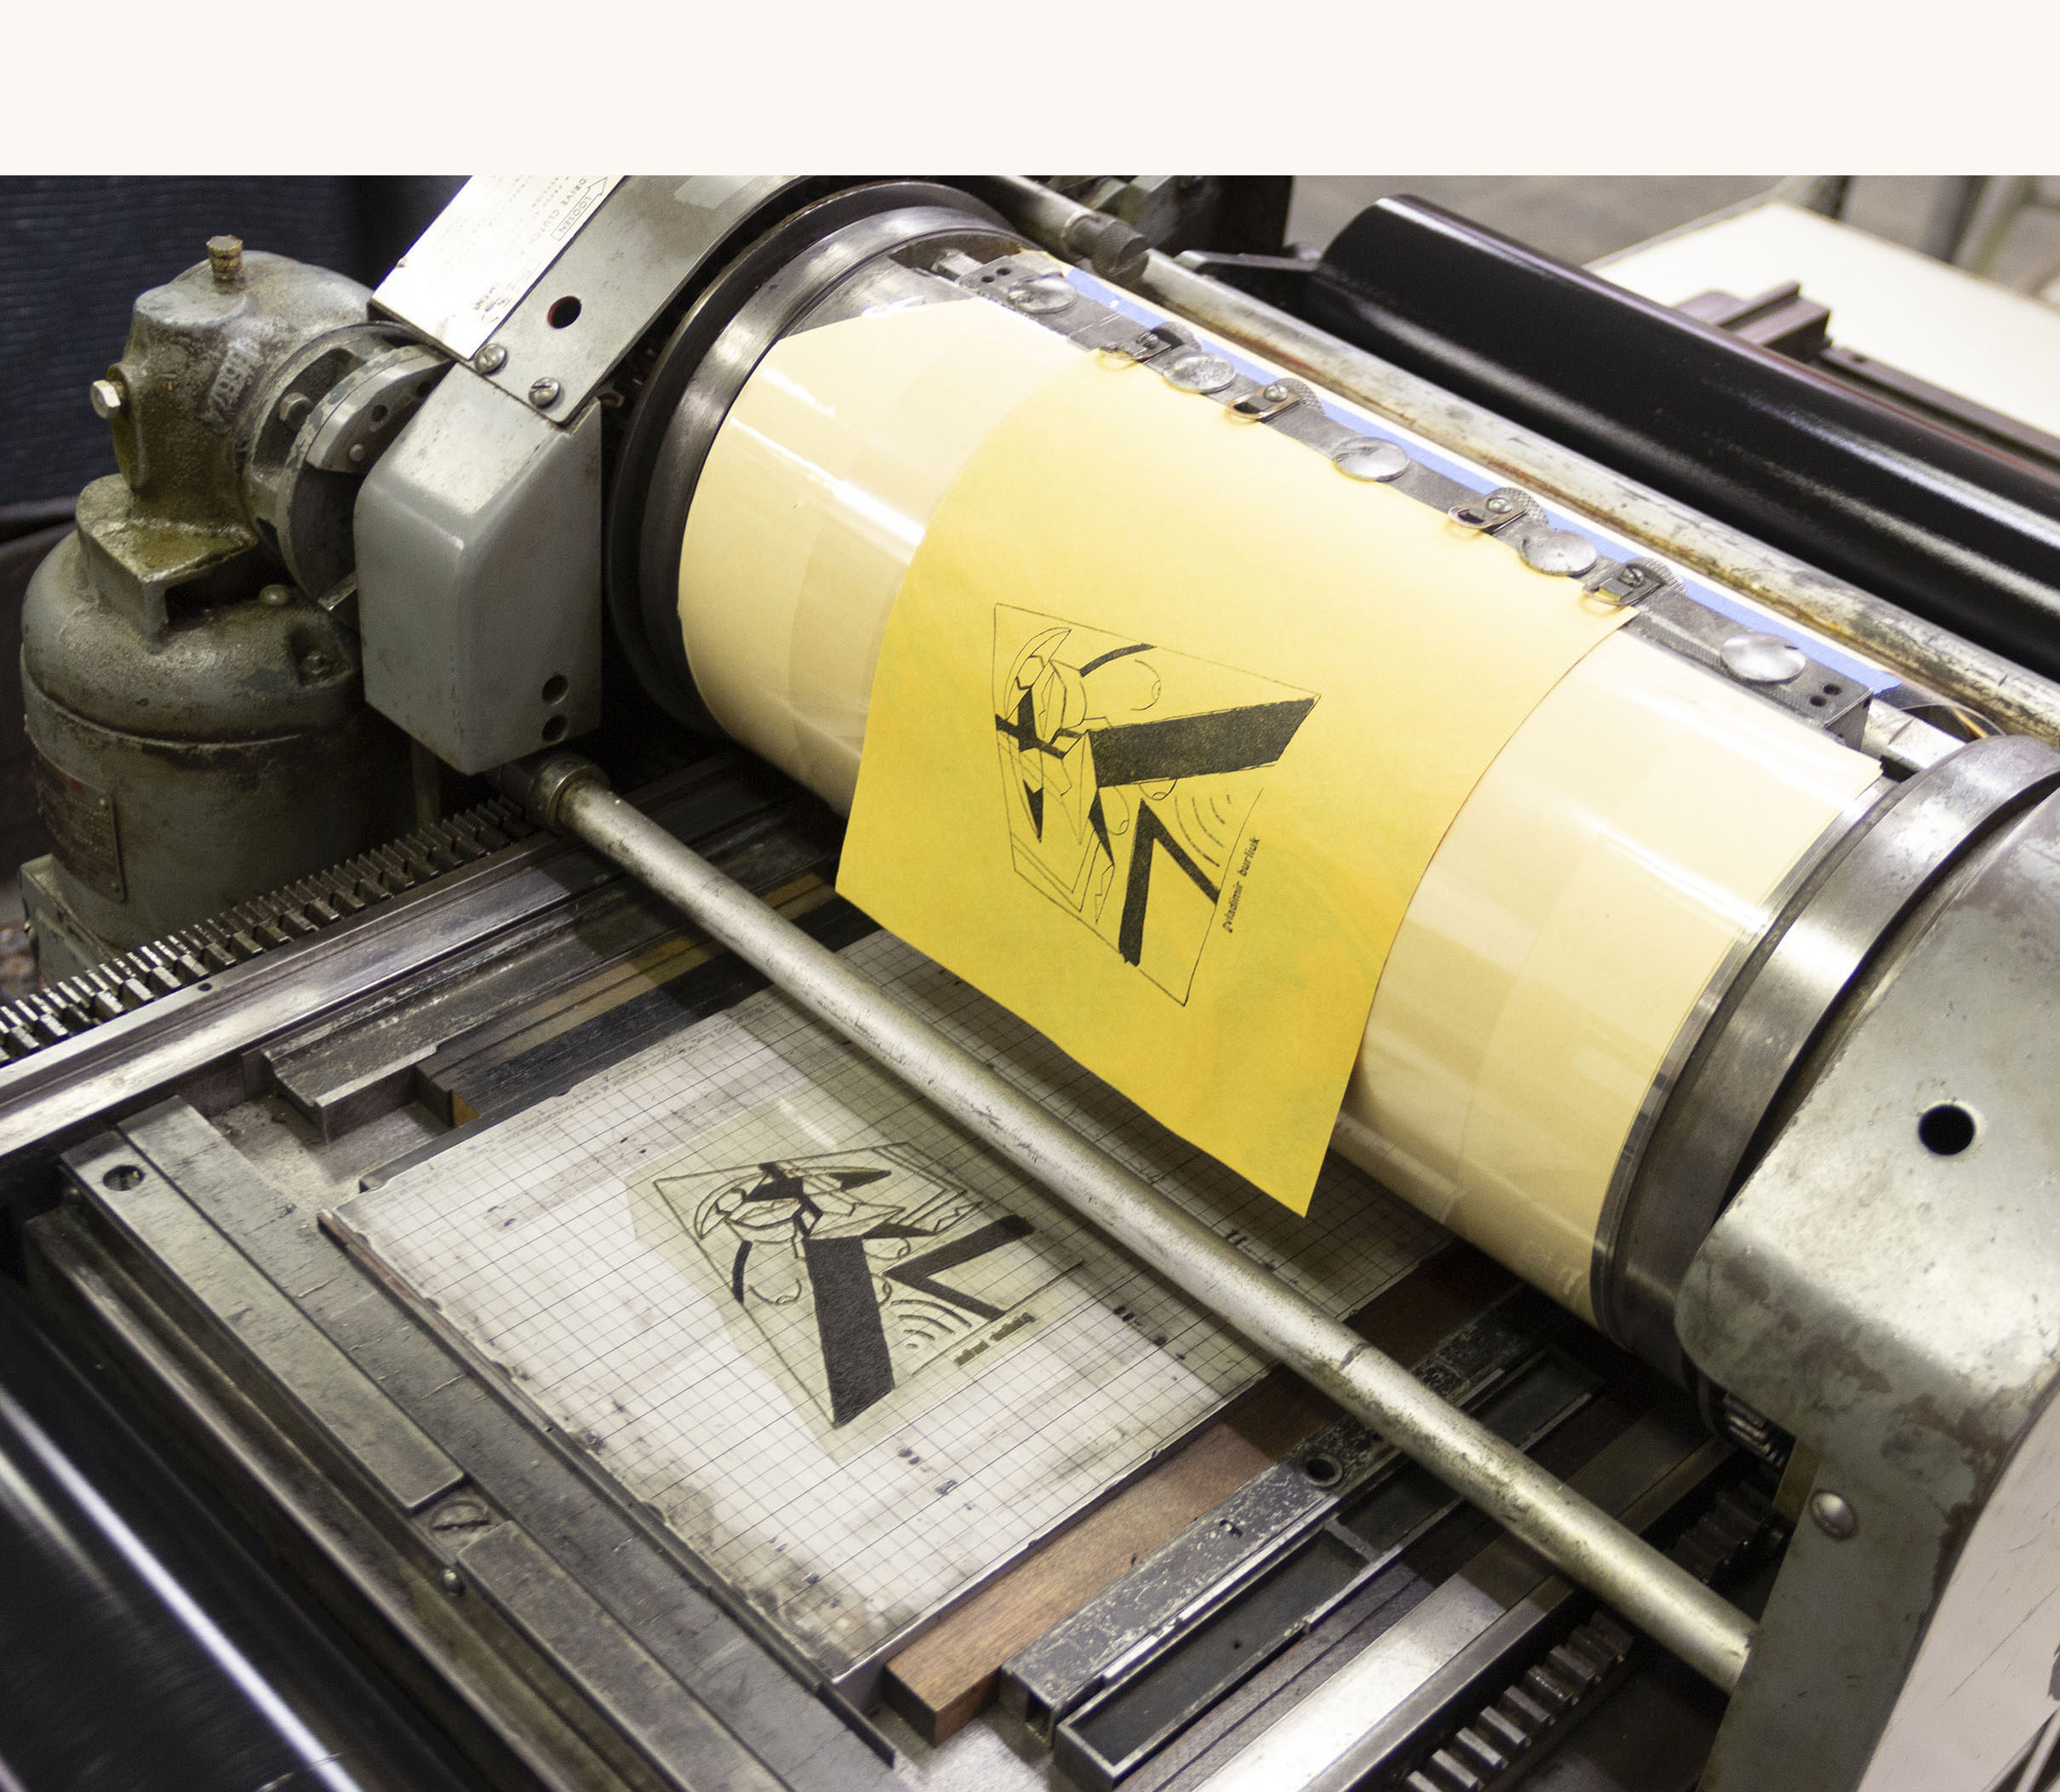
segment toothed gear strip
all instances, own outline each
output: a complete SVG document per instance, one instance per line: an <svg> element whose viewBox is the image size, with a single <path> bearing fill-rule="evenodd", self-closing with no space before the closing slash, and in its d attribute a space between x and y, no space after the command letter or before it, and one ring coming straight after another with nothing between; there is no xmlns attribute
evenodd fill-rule
<svg viewBox="0 0 2060 1792"><path fill-rule="evenodd" d="M537 831L512 802L498 795L472 808L87 969L60 982L0 1007L0 1062L14 1063L250 959L305 940L411 890L438 880Z"/></svg>

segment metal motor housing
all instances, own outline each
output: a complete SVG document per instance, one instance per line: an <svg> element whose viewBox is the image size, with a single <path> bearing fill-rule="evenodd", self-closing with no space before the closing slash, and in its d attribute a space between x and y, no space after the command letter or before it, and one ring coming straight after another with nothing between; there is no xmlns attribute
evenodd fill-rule
<svg viewBox="0 0 2060 1792"><path fill-rule="evenodd" d="M139 298L123 355L94 386L94 404L110 423L120 474L95 481L80 495L77 531L54 549L31 581L23 615L22 680L40 804L55 850L23 873L46 976L60 976L354 854L405 827L412 803L407 739L365 706L353 610L352 512L361 480L441 375L444 364L398 326L372 320L368 291L352 280L218 238L208 259Z"/></svg>

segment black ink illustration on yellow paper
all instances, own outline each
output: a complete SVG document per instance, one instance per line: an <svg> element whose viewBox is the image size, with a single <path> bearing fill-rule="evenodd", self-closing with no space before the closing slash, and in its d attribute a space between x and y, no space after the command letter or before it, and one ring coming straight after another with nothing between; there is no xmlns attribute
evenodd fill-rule
<svg viewBox="0 0 2060 1792"><path fill-rule="evenodd" d="M1018 608L995 607L994 722L1015 868L1023 879L1085 924L1124 960L1184 1005L1266 772L1280 760L1318 700L1315 696L1226 665Z"/></svg>

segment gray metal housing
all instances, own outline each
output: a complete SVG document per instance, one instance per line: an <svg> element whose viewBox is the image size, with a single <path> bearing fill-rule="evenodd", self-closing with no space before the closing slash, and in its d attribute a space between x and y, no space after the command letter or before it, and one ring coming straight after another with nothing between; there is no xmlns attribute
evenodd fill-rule
<svg viewBox="0 0 2060 1792"><path fill-rule="evenodd" d="M595 727L601 719L601 411L590 405L569 427L559 426L464 368L453 369L363 484L354 515L367 701L458 771L474 774Z"/></svg>
<svg viewBox="0 0 2060 1792"><path fill-rule="evenodd" d="M1857 1783L1992 1497L2060 1380L2060 801L2049 799L2003 829L1924 904L1853 999L1792 1119L1712 1230L1691 1268L1676 1308L1679 1337L1699 1367L1794 1432L1815 1469L1815 1522L1799 1527L1703 1784L1711 1792L1850 1786ZM2017 1680L1990 1688L1988 1736L1969 1738L1999 1758L1971 1761L1966 1785L1988 1784L2049 1712L2053 1636L2046 1619L2025 1664L1995 1639L1966 1657L1963 1680L2009 1658ZM2049 1529L2017 1554L2013 1577L2045 1576L2060 1598L2060 1563Z"/></svg>

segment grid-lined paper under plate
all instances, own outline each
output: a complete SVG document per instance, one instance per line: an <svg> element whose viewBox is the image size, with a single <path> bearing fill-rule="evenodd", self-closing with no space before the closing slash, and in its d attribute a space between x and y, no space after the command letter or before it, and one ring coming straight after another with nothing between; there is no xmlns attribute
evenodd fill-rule
<svg viewBox="0 0 2060 1792"><path fill-rule="evenodd" d="M838 1039L769 990L452 1148L342 1206L332 1221L478 1357L505 1370L532 1405L833 1675L864 1659L1184 1434L1262 1372L1263 1361ZM1330 1160L1304 1220L1183 1143L993 1003L884 932L849 948L844 957L1305 1294L1340 1315L1361 1306L1427 1256L1445 1234L1348 1165Z"/></svg>

